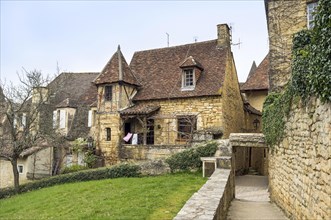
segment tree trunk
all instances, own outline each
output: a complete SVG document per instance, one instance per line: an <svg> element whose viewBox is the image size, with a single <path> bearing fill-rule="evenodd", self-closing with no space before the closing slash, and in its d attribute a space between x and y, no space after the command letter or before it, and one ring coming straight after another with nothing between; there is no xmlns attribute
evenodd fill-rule
<svg viewBox="0 0 331 220"><path fill-rule="evenodd" d="M14 177L14 185L16 192L18 192L19 184L19 175L17 165L17 158L13 158L11 161L13 171Z"/></svg>

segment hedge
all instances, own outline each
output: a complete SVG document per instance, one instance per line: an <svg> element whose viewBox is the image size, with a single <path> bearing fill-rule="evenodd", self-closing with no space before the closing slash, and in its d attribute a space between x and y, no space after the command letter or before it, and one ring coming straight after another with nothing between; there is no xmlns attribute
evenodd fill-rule
<svg viewBox="0 0 331 220"><path fill-rule="evenodd" d="M13 188L7 188L0 191L0 199L7 198L17 193L22 193L34 190L61 184L71 183L85 181L107 179L111 178L128 177L136 177L140 176L140 167L137 165L125 164L116 165L111 167L106 168L102 168L90 170L86 170L73 173L65 174L39 180L39 181L30 182L25 184L20 185L17 191Z"/></svg>

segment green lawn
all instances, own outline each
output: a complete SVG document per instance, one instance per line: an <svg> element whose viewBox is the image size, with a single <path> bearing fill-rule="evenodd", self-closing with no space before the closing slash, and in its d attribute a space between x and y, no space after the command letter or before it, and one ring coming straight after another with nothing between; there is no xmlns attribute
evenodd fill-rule
<svg viewBox="0 0 331 220"><path fill-rule="evenodd" d="M162 176L152 177L111 179L68 184L51 187L23 194L7 199L0 200L0 219L172 219L191 196L195 192L207 181L198 173L190 174L184 173L182 174L170 174Z"/></svg>

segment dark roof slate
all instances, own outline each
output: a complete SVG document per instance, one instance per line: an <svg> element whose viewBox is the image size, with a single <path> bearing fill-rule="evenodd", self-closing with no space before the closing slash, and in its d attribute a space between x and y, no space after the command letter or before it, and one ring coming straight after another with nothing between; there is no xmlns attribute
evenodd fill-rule
<svg viewBox="0 0 331 220"><path fill-rule="evenodd" d="M226 66L226 60L228 56L228 48L217 48L217 40L212 40L203 42L196 43L158 49L135 52L131 61L130 67L138 79L141 84L141 88L133 100L143 100L192 97L203 96L220 95L219 91L223 84ZM182 68L180 67L190 55L201 64L204 69L197 82L194 90L190 91L181 91Z"/></svg>
<svg viewBox="0 0 331 220"><path fill-rule="evenodd" d="M241 88L242 91L253 90L268 90L269 88L269 73L268 75L269 67L269 56L267 55L259 65L254 72L250 72L250 73L246 81L242 87Z"/></svg>
<svg viewBox="0 0 331 220"><path fill-rule="evenodd" d="M97 99L97 90L95 86L92 82L96 77L99 73L94 72L86 73L75 73L63 72L49 84L49 90L53 93L51 102L56 106L63 102L67 99L71 100L75 100L79 104L90 104ZM85 103L87 99L90 102Z"/></svg>
<svg viewBox="0 0 331 220"><path fill-rule="evenodd" d="M136 85L138 86L139 84L135 76L132 72L123 55L119 48L114 54L101 72L94 81L95 84L100 84L113 83L121 81L120 76L119 78L120 62L121 64L123 77L122 81L127 83L129 84Z"/></svg>

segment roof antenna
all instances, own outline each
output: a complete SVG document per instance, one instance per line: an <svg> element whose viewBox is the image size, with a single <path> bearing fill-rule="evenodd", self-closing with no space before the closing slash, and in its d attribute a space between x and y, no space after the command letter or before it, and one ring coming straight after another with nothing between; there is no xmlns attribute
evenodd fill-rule
<svg viewBox="0 0 331 220"><path fill-rule="evenodd" d="M239 37L238 43L232 43L233 46L238 46L238 49L240 49L240 45L243 43L239 40L241 39Z"/></svg>
<svg viewBox="0 0 331 220"><path fill-rule="evenodd" d="M170 34L166 33L167 37L167 45L169 48L169 35Z"/></svg>

